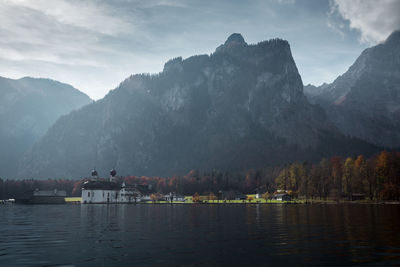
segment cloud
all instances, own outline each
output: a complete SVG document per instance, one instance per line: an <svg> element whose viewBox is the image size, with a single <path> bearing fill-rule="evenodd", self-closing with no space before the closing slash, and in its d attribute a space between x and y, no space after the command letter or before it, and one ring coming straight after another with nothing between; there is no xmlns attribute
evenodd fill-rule
<svg viewBox="0 0 400 267"><path fill-rule="evenodd" d="M318 77L331 77L330 73L314 72L312 68L321 69L327 66L325 62L332 68L332 60L317 55L326 55L327 48L334 47L330 54L338 58L338 62L347 62L355 58L337 52L342 45L343 51L351 51L358 55L360 43L353 42L354 47L350 48L348 43L337 41L337 36L327 31L326 14L331 8L335 19L331 24L344 32L349 31L348 27L349 23L341 13L341 6L335 2L315 0L304 1L286 0L257 0L251 1L229 0L80 0L0 0L0 76L19 78L23 76L47 77L71 84L98 100L130 74L147 72L156 73L162 70L164 62L171 58L179 56L186 57L196 54L210 53L233 32L241 32L249 44L276 37L287 39L290 43L300 71L307 81L312 82ZM353 37L357 35L355 31L350 31Z"/></svg>
<svg viewBox="0 0 400 267"><path fill-rule="evenodd" d="M30 1L5 1L0 6L0 58L19 61L26 60L43 61L64 64L81 64L85 62L89 63L92 60L85 60L82 56L101 52L105 49L99 45L99 40L108 36L118 34L125 29L126 23L107 14L98 6L94 6L88 2L86 5L81 4L74 5L65 1L57 1L57 6L55 1L48 1L45 3L39 0L34 2Z"/></svg>
<svg viewBox="0 0 400 267"><path fill-rule="evenodd" d="M331 13L336 13L338 14L349 23L349 28L358 30L361 34L360 42L371 44L375 44L383 41L394 31L400 29L400 1L396 0L383 0L379 1L373 0L331 0Z"/></svg>
<svg viewBox="0 0 400 267"><path fill-rule="evenodd" d="M113 70L114 65L123 65L119 62L132 60L132 54L128 51L124 53L117 45L124 38L133 36L136 32L136 26L139 22L129 18L128 14L121 12L117 7L113 8L109 6L107 2L98 1L64 0L51 1L37 0L33 1L25 0L1 0L0 5L0 76L15 78L25 76L48 77L72 84L97 99L105 94L109 89L118 84L115 80L123 78L118 70ZM129 75L130 71L126 69L125 77ZM131 9L130 16L135 11ZM97 78L90 74L95 73Z"/></svg>
<svg viewBox="0 0 400 267"><path fill-rule="evenodd" d="M130 25L120 18L112 14L111 9L109 9L105 6L92 1L70 1L60 0L56 1L36 0L35 1L29 0L6 0L5 3L10 8L18 8L20 9L24 8L31 11L36 11L50 18L59 24L72 26L107 35L114 35L131 30Z"/></svg>
<svg viewBox="0 0 400 267"><path fill-rule="evenodd" d="M277 3L284 4L295 4L296 0L276 0L279 2Z"/></svg>

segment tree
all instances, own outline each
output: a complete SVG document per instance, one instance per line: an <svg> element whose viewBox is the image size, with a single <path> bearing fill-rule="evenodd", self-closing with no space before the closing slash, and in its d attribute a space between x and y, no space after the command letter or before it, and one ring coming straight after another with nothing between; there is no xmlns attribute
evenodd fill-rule
<svg viewBox="0 0 400 267"><path fill-rule="evenodd" d="M195 202L200 202L200 197L198 193L196 191L195 193L192 197L192 201Z"/></svg>
<svg viewBox="0 0 400 267"><path fill-rule="evenodd" d="M320 172L321 170L319 186L320 198L321 200L321 196L323 196L325 200L326 200L332 188L333 184L333 182L331 178L331 166L329 162L326 158L323 158L320 163Z"/></svg>
<svg viewBox="0 0 400 267"><path fill-rule="evenodd" d="M380 198L384 200L398 200L399 192L400 194L399 189L395 184L391 183L386 183L383 185L383 189L380 192Z"/></svg>
<svg viewBox="0 0 400 267"><path fill-rule="evenodd" d="M303 177L305 172L304 173L303 165L299 163L296 162L296 163L291 164L289 168L289 188L287 188L287 190L291 190L297 193L298 191L300 182Z"/></svg>
<svg viewBox="0 0 400 267"><path fill-rule="evenodd" d="M317 196L321 196L322 195L320 191L321 191L320 184L321 169L319 165L317 164L313 164L309 172L309 192L311 196L312 199Z"/></svg>
<svg viewBox="0 0 400 267"><path fill-rule="evenodd" d="M267 202L270 198L270 196L269 192L265 192L262 196Z"/></svg>
<svg viewBox="0 0 400 267"><path fill-rule="evenodd" d="M157 198L156 194L151 194L150 197L151 200L154 204L157 200Z"/></svg>
<svg viewBox="0 0 400 267"><path fill-rule="evenodd" d="M157 193L151 194L150 197L153 203L156 203L154 202L158 201L162 200L162 194L158 192Z"/></svg>
<svg viewBox="0 0 400 267"><path fill-rule="evenodd" d="M333 180L334 186L335 191L337 200L341 197L342 189L342 178L343 168L342 159L339 157L332 157L330 161L331 165L331 168L332 172L331 172Z"/></svg>
<svg viewBox="0 0 400 267"><path fill-rule="evenodd" d="M345 161L343 168L343 169L342 179L343 191L346 195L351 196L352 194L352 181L354 173L354 160L350 157L348 157Z"/></svg>
<svg viewBox="0 0 400 267"><path fill-rule="evenodd" d="M169 186L170 191L177 192L178 192L180 188L179 189L178 183L179 185L178 181L178 177L177 176L173 176L173 177L169 179L168 184L168 188Z"/></svg>
<svg viewBox="0 0 400 267"><path fill-rule="evenodd" d="M216 198L216 197L212 191L209 195L209 200L212 200L214 203L214 201Z"/></svg>
<svg viewBox="0 0 400 267"><path fill-rule="evenodd" d="M289 186L289 178L288 171L286 165L283 168L283 169L279 174L275 181L279 190L288 190Z"/></svg>
<svg viewBox="0 0 400 267"><path fill-rule="evenodd" d="M254 170L248 170L246 174L244 184L244 190L248 193L253 192L254 189L256 184L255 178L256 174Z"/></svg>
<svg viewBox="0 0 400 267"><path fill-rule="evenodd" d="M366 161L366 179L367 189L370 200L377 197L377 182L375 170L376 164L376 160L373 158L371 158Z"/></svg>
<svg viewBox="0 0 400 267"><path fill-rule="evenodd" d="M352 190L352 192L357 193L362 193L366 192L364 188L367 180L366 169L366 163L365 159L363 155L359 155L355 161L354 162L354 166L353 177L351 186Z"/></svg>
<svg viewBox="0 0 400 267"><path fill-rule="evenodd" d="M299 194L304 196L306 197L306 201L309 197L310 193L311 183L310 172L308 168L307 163L304 163L298 166L299 184L298 190Z"/></svg>
<svg viewBox="0 0 400 267"><path fill-rule="evenodd" d="M386 151L382 151L378 156L376 162L376 174L378 185L378 190L379 192L383 190L384 188L384 184L389 182L389 153Z"/></svg>

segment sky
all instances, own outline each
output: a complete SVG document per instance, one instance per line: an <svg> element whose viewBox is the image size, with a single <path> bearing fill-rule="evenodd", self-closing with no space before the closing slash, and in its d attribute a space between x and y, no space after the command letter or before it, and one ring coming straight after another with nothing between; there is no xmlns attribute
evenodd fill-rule
<svg viewBox="0 0 400 267"><path fill-rule="evenodd" d="M162 71L164 63L172 58L180 56L184 58L199 54L210 54L233 33L241 33L248 44L274 38L288 39L295 60L304 84L318 85L331 82L338 76L345 72L365 48L383 42L392 31L400 28L400 1L396 0L221 0L110 0L0 0L0 76L17 79L25 76L49 78L70 84L89 95L93 99L99 99L129 76L136 73L157 73Z"/></svg>

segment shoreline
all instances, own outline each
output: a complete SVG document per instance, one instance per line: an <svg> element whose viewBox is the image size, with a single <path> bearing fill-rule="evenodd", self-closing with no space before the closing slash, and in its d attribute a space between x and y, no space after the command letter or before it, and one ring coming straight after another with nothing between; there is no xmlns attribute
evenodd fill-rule
<svg viewBox="0 0 400 267"><path fill-rule="evenodd" d="M259 203L253 202L249 203L235 202L217 203L207 202L171 202L173 203L167 202L148 202L126 203L86 203L76 202L54 203L22 203L4 204L0 204L0 206L19 205L80 205L308 205L312 206L323 205L400 205L400 202L396 201L378 202L332 202L326 201L328 202L278 202L274 202L270 203L265 202Z"/></svg>
<svg viewBox="0 0 400 267"><path fill-rule="evenodd" d="M0 200L0 204L6 205L15 204L21 205L56 204L90 204L88 205L99 204L103 205L106 204L114 205L125 204L132 205L141 204L145 204L171 205L176 204L181 205L185 204L200 205L255 205L259 204L263 205L267 204L274 205L278 204L279 205L285 204L286 205L292 204L313 205L400 205L400 201L367 200L356 200L352 201L348 200L333 200L335 199L320 200L298 199L289 201L271 200L260 199L244 200L206 200L194 201L189 197L184 201L167 201L163 200L157 201L150 201L123 203L108 202L100 203L81 203L81 197L66 197L64 203L20 203L5 201Z"/></svg>
<svg viewBox="0 0 400 267"><path fill-rule="evenodd" d="M85 205L102 204L112 204L116 205L123 204L133 205L140 204L148 204L169 205L167 204L174 205L176 204L181 205L185 204L200 205L258 205L256 204L265 205L265 204L270 205L283 204L288 205L292 204L299 205L299 204L306 205L339 205L344 204L367 205L400 205L400 201L369 201L361 200L355 201L341 200L337 201L333 200L315 200L311 201L307 200L279 201L260 201L252 200L254 201L232 200L225 200L227 201L219 200L206 200L198 202L194 202L190 200L184 202L180 201L172 201L172 203L169 201L151 201L132 203L82 203L79 201L66 201L65 205L66 204L81 204Z"/></svg>

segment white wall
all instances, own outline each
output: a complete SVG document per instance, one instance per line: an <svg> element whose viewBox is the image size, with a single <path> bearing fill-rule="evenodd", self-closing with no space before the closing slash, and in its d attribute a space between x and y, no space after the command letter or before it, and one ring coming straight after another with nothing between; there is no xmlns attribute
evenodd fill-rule
<svg viewBox="0 0 400 267"><path fill-rule="evenodd" d="M88 190L82 189L82 198L81 203L135 203L135 201L134 192L127 190L123 189L119 190ZM141 198L141 197L138 193L136 196L136 202L140 202Z"/></svg>
<svg viewBox="0 0 400 267"><path fill-rule="evenodd" d="M82 193L82 198L81 203L117 203L117 200L120 192L116 190L84 190L83 188Z"/></svg>

